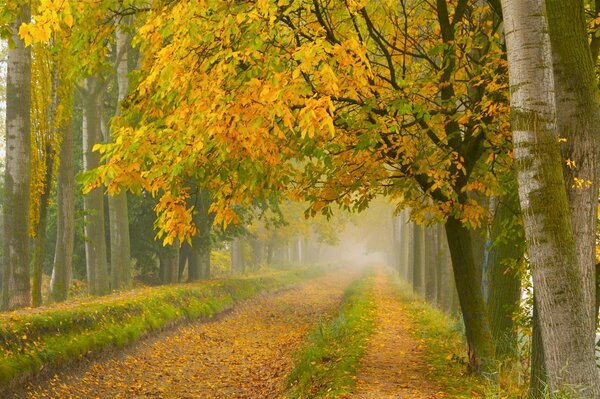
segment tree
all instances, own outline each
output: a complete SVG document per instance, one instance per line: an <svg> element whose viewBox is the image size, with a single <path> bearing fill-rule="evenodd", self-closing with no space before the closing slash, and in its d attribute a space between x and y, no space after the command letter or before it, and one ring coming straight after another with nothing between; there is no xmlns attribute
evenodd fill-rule
<svg viewBox="0 0 600 399"><path fill-rule="evenodd" d="M110 259L111 281L111 289L127 288L131 286L132 275L131 268L131 259L128 206L126 193L122 192L108 198L109 215L110 237ZM128 44L125 21L122 21L116 31L116 68L118 91L117 102L121 103L127 95L129 89L128 74Z"/></svg>
<svg viewBox="0 0 600 399"><path fill-rule="evenodd" d="M145 56L140 84L133 92L124 111L136 124L124 122L116 133L119 141L102 149L111 160L97 171L95 184L106 182L111 193L127 187L136 193L143 189L159 197L158 222L167 243L193 235L194 229L185 181L192 176L214 195L215 223L237 222L234 206L245 206L271 192L291 191L292 197L308 199L314 213L329 214L331 204L362 211L375 196L386 195L413 209L413 217L420 221L430 212L435 221L444 221L467 332L471 368L477 372L491 366L494 349L468 227L477 227L486 211L468 195L476 190L490 196L498 187L492 170L499 164L509 165L506 86L497 21L491 18L489 8L461 0L453 4L440 0L434 4L330 2L317 1L237 3L233 6L210 1L205 4L190 2L152 8L138 38ZM172 22L167 28L157 22L166 19ZM477 60L469 56L477 48Z"/></svg>
<svg viewBox="0 0 600 399"><path fill-rule="evenodd" d="M491 201L491 210L492 216L490 230L490 247L487 260L488 293L487 304L490 317L490 323L499 357L513 356L517 355L517 330L512 318L520 305L521 293L521 270L524 259L525 245L523 229L520 218L521 214L516 189L513 179L510 179L510 186L504 195Z"/></svg>
<svg viewBox="0 0 600 399"><path fill-rule="evenodd" d="M543 1L515 1L507 0L502 2L505 25L511 89L511 114L519 188L519 194L535 291L535 302L542 340L544 364L550 390L554 392L573 386L580 388L582 397L597 398L600 394L600 382L596 368L590 326L590 307L579 263L571 212L563 174L563 163L558 132L563 133L565 124L576 122L568 127L585 137L590 127L589 123L597 124L597 84L588 66L593 65L583 23L583 4L568 1L565 8L549 0L547 13ZM565 82L580 83L570 91L579 93L574 100L565 91ZM568 62L566 57L570 51L577 51L578 57ZM557 28L563 28L569 23L569 35L557 32ZM574 106L581 107L579 116L573 120ZM581 104L578 97L585 97L590 103ZM587 208L576 211L587 215ZM555 126L557 116L564 118ZM568 108L557 113L559 107Z"/></svg>
<svg viewBox="0 0 600 399"><path fill-rule="evenodd" d="M42 305L42 283L43 265L46 249L45 243L48 220L48 214L56 169L58 147L60 140L58 136L59 125L62 121L58 111L60 102L64 100L59 98L59 65L53 58L48 47L42 44L37 44L33 46L31 123L33 148L31 164L30 203L30 229L33 237L32 276L32 306L38 306Z"/></svg>
<svg viewBox="0 0 600 399"><path fill-rule="evenodd" d="M107 256L104 214L104 201L102 188L97 188L84 195L86 268L90 294L103 295L109 292L110 286ZM94 146L102 142L101 121L102 100L106 83L97 75L87 77L85 88L82 89L84 120L83 124L84 160L84 169L89 171L100 166L100 154L93 151Z"/></svg>
<svg viewBox="0 0 600 399"><path fill-rule="evenodd" d="M73 150L73 128L70 123L64 129L63 137L60 150L60 162L57 186L57 229L56 244L54 258L54 264L50 284L50 299L53 301L63 301L67 299L72 275L75 226L75 188Z"/></svg>
<svg viewBox="0 0 600 399"><path fill-rule="evenodd" d="M29 22L30 16L29 4L25 3L17 9L18 15L11 25L13 49L9 47L7 69L6 137L6 161L3 211L4 215L4 255L3 292L2 303L4 308L12 309L31 305L31 295L28 246L29 240L29 225L30 161L31 143L30 139L31 75L31 51L17 33L21 24Z"/></svg>

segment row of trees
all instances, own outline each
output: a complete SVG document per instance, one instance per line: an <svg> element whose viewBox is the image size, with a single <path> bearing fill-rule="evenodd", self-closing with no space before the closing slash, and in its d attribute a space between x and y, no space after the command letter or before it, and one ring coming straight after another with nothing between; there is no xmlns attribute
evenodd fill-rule
<svg viewBox="0 0 600 399"><path fill-rule="evenodd" d="M595 272L593 255L597 196L597 84L582 1L537 0L525 1L410 0L373 2L304 0L240 2L103 0L84 7L78 2L41 2L33 24L27 24L27 5L7 7L16 46L9 56L9 90L13 84L26 105L27 76L11 84L11 62L27 62L28 52L18 36L49 47L62 59L68 55L83 62L63 76L85 79L86 167L98 167L87 178L86 227L101 240L101 223L93 224L99 210L102 184L114 195L124 189L155 196L158 232L167 246L206 236L210 218L197 216L211 213L216 226L241 222L240 210L282 194L310 202L309 214L332 215L331 206L361 211L377 196L388 196L418 224L443 224L466 335L470 368L476 372L492 371L501 350L493 318L506 313L487 310L514 304L514 289L501 290L502 283L514 288L515 276L506 275L506 260L521 258L521 247L510 243L520 235L494 241L493 260L480 249L490 236L500 235L518 210L514 199L518 190L535 290L534 336L539 333L541 345L534 345L533 359L543 359L543 372L533 376L554 391L570 385L582 386L582 397L599 397L600 384L594 360ZM25 303L17 293L26 292L22 242L28 228L16 227L14 207L25 192L27 174L17 164L27 162L28 118L7 111L6 225L13 237L6 243L5 291L12 306ZM129 25L140 55L133 85L112 125L112 143L96 147L104 156L105 164L92 151L104 124L95 112L103 108L98 93L106 80L99 78L114 31L133 16ZM105 276L106 260L89 265L88 276ZM106 291L106 276L93 283L97 294ZM489 291L483 292L483 262L488 268ZM428 233L418 232L411 241L420 244ZM106 250L89 246L89 258ZM210 192L210 207L200 198Z"/></svg>
<svg viewBox="0 0 600 399"><path fill-rule="evenodd" d="M272 253L293 239L305 242L334 242L337 228L320 223L293 223L303 212L269 199L240 210L245 225L227 229L213 228L212 195L189 179L185 182L190 193L185 202L196 209L192 218L199 231L189 242L179 241L165 247L155 240L153 208L160 205L147 190L140 196L127 196L124 192L108 197L103 188L93 189L82 195L76 176L99 166L103 161L93 147L112 140L110 119L119 117L122 103L129 92L131 69L140 63L140 52L131 46L131 34L139 27L133 14L139 10L117 1L118 10L102 7L81 7L80 2L58 5L53 2L7 2L3 9L4 35L9 35L6 93L7 112L6 161L3 204L3 264L0 275L3 309L11 309L67 299L73 276L86 279L90 294L99 295L132 287L132 276L139 274L147 280L169 283L210 277L210 254L213 247L222 251L232 246L238 260L242 240L250 242L248 268L273 260L301 261L302 255L277 256ZM57 26L66 30L45 30L44 25L63 12ZM51 274L48 298L42 298L43 274ZM253 220L266 213L266 209L271 213L264 218L272 228ZM32 10L36 23L30 23ZM226 244L235 238L234 245Z"/></svg>

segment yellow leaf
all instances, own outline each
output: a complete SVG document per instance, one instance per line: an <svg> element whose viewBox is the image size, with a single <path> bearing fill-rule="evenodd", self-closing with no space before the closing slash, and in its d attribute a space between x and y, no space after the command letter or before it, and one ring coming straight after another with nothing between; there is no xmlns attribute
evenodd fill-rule
<svg viewBox="0 0 600 399"><path fill-rule="evenodd" d="M19 35L24 41L25 47L26 47L32 44L31 28L29 24L22 24L19 29Z"/></svg>
<svg viewBox="0 0 600 399"><path fill-rule="evenodd" d="M67 14L64 18L64 21L66 25L70 28L73 26L74 20L72 15L71 14Z"/></svg>

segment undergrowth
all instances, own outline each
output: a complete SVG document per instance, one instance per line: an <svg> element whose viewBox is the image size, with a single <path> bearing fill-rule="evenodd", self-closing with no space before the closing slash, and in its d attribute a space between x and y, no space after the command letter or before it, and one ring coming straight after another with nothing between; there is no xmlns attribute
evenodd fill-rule
<svg viewBox="0 0 600 399"><path fill-rule="evenodd" d="M355 386L355 376L368 339L374 330L375 307L373 300L374 275L370 270L364 277L351 284L345 291L343 302L336 317L331 320L322 321L309 338L306 346L297 354L295 367L288 378L289 387L286 397L292 399L315 398L332 398L339 397L352 392Z"/></svg>
<svg viewBox="0 0 600 399"><path fill-rule="evenodd" d="M309 267L259 276L207 281L183 285L147 288L108 296L91 300L55 305L45 309L0 314L0 384L5 385L15 378L34 373L49 364L60 365L111 347L122 347L134 342L147 333L186 319L191 320L211 317L233 306L235 302L248 298L260 292L281 288L324 274L326 269L321 267Z"/></svg>

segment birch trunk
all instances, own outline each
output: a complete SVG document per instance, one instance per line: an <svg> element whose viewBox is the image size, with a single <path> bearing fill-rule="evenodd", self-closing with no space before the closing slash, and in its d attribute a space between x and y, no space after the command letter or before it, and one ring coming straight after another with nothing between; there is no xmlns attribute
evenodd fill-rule
<svg viewBox="0 0 600 399"><path fill-rule="evenodd" d="M9 48L7 65L6 110L6 160L4 198L4 267L2 304L7 310L31 305L31 295L28 246L29 240L28 230L29 226L30 154L31 149L30 126L30 116L31 54L30 47L25 48L24 44L17 33L20 24L30 22L30 9L28 4L20 6L20 13L12 25L14 48Z"/></svg>
<svg viewBox="0 0 600 399"><path fill-rule="evenodd" d="M581 387L580 397L591 398L600 398L600 386L593 351L590 345L589 305L585 301L582 275L578 265L578 256L571 224L571 218L563 173L563 164L556 126L556 110L552 61L544 5L540 0L504 0L502 4L504 17L510 80L514 152L518 175L519 193L532 272L548 385L551 391L556 392L569 387Z"/></svg>

